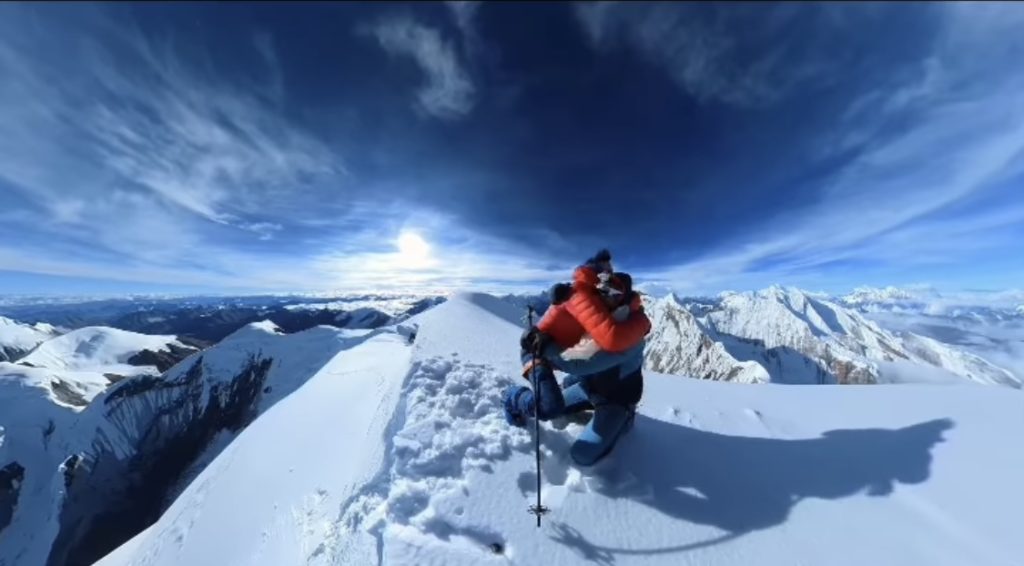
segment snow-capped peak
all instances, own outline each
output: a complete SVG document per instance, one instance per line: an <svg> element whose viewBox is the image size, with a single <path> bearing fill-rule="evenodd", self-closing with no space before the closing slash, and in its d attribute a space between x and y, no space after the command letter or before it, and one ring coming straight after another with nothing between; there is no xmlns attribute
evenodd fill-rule
<svg viewBox="0 0 1024 566"><path fill-rule="evenodd" d="M0 316L0 361L14 361L22 357L43 342L57 335L58 331L53 326L46 324L37 324L33 325L25 324Z"/></svg>
<svg viewBox="0 0 1024 566"><path fill-rule="evenodd" d="M269 320L261 321L250 323L240 328L229 335L221 341L221 344L247 340L256 337L261 337L271 335L280 335L284 333L276 324Z"/></svg>
<svg viewBox="0 0 1024 566"><path fill-rule="evenodd" d="M892 286L880 288L862 286L856 288L850 293L842 297L843 301L849 304L858 304L863 303L909 300L915 299L916 295L908 290Z"/></svg>
<svg viewBox="0 0 1024 566"><path fill-rule="evenodd" d="M119 373L132 357L146 350L154 352L166 351L172 346L184 349L194 349L182 343L174 336L158 336L141 334L108 327L84 327L48 340L41 344L21 361L36 367L44 367L54 369L106 371L112 373ZM136 373L129 369L129 373Z"/></svg>
<svg viewBox="0 0 1024 566"><path fill-rule="evenodd" d="M709 372L706 361L695 366L698 353L706 352L714 345L719 345L732 364L743 362L758 365L775 381L790 383L875 383L901 380L895 368L883 365L893 363L938 368L943 372L981 383L995 383L1019 387L1021 379L981 358L940 342L923 340L914 335L902 336L886 331L857 311L824 297L795 288L776 285L762 290L722 294L717 302L689 304L685 299L674 302L648 300L649 310L657 319L647 350L648 365L660 371L720 379L723 372ZM691 322L668 307L683 303L695 319ZM903 296L901 291L891 289L882 294L862 290L862 296ZM658 329L659 325L665 325L670 331Z"/></svg>

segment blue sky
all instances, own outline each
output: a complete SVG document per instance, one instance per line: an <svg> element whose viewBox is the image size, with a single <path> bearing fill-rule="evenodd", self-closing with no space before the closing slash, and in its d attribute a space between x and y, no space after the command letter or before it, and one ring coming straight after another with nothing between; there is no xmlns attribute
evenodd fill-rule
<svg viewBox="0 0 1024 566"><path fill-rule="evenodd" d="M781 284L835 292L861 285L929 284L949 290L1017 288L1024 279L1024 65L1024 7L1016 4L484 4L452 3L1 4L0 26L0 293L272 292L424 287L531 287L567 277L574 265L601 246L611 247L618 265L644 282L694 294ZM430 249L395 245L401 234L416 234Z"/></svg>

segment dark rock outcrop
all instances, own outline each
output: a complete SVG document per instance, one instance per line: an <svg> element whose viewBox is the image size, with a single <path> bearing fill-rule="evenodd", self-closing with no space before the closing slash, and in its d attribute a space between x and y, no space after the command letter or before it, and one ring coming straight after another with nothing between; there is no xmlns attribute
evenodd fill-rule
<svg viewBox="0 0 1024 566"><path fill-rule="evenodd" d="M139 352L128 359L126 363L136 366L155 366L159 372L163 373L185 358L197 351L197 349L192 347L183 347L172 344L167 344L167 350L154 351L146 349Z"/></svg>
<svg viewBox="0 0 1024 566"><path fill-rule="evenodd" d="M88 405L88 400L78 391L65 381L60 379L53 379L51 383L51 389L56 399L61 402L72 406L81 407Z"/></svg>
<svg viewBox="0 0 1024 566"><path fill-rule="evenodd" d="M32 350L25 350L9 346L0 346L0 362L14 362L27 354Z"/></svg>
<svg viewBox="0 0 1024 566"><path fill-rule="evenodd" d="M222 431L238 432L256 418L258 402L273 360L253 357L233 379L212 384L205 377L201 356L181 378L171 381L158 377L141 376L122 382L102 400L106 419L112 427L97 431L91 449L75 462L70 480L65 469L67 490L60 517L60 529L47 562L48 566L87 566L99 559L158 519L170 492L178 483L179 478L210 445L213 438ZM126 448L132 456L124 458Z"/></svg>
<svg viewBox="0 0 1024 566"><path fill-rule="evenodd" d="M17 462L11 462L0 469L0 534L9 524L12 519L14 510L17 504L21 484L23 480L25 469Z"/></svg>

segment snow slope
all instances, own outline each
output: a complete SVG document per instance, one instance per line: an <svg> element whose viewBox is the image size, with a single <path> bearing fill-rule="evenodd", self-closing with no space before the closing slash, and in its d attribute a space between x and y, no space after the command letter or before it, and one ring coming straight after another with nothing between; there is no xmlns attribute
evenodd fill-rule
<svg viewBox="0 0 1024 566"><path fill-rule="evenodd" d="M41 343L57 335L58 331L52 326L48 324L41 324L31 325L20 323L5 317L0 316L0 362L7 361L16 361Z"/></svg>
<svg viewBox="0 0 1024 566"><path fill-rule="evenodd" d="M417 325L414 345L394 334L379 334L331 358L314 376L252 423L189 486L156 523L98 563L102 565L312 565L647 564L1012 565L1024 554L1019 519L1024 497L1018 481L1024 471L1024 453L1006 445L1024 431L1024 394L1007 389L959 386L821 387L748 386L649 374L637 423L610 459L589 470L570 465L566 451L579 425L543 429L543 497L552 510L539 530L525 510L534 498L533 454L530 432L505 426L499 412L500 388L519 379L516 351L521 312L485 295L461 295L408 321Z"/></svg>
<svg viewBox="0 0 1024 566"><path fill-rule="evenodd" d="M123 540L124 530L153 521L195 473L261 412L292 392L342 350L371 337L377 331L353 331L321 326L291 335L281 335L272 324L264 323L244 327L214 347L188 358L162 375L140 374L120 381L96 396L85 407L62 402L53 377L88 373L72 369L35 368L14 364L0 364L0 566L90 564ZM118 364L126 353L140 346L157 347L170 337L147 337L103 329L37 352L51 363L67 360L65 367L90 367L94 363ZM3 481L5 468L17 481Z"/></svg>

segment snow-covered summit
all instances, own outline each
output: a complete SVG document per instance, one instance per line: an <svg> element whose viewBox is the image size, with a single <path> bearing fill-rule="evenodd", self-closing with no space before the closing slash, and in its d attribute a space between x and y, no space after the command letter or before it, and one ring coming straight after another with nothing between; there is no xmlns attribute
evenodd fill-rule
<svg viewBox="0 0 1024 566"><path fill-rule="evenodd" d="M764 368L755 362L746 361L742 362L733 357L721 343L713 340L699 321L674 295L670 294L660 299L647 299L645 308L652 323L652 329L645 352L646 367L654 371L670 373L685 370L685 374L705 379L751 383L761 383L770 381L770 376Z"/></svg>
<svg viewBox="0 0 1024 566"><path fill-rule="evenodd" d="M572 466L566 452L579 425L560 430L545 425L542 434L544 502L552 509L539 530L525 510L535 497L532 444L528 431L507 427L500 416L500 390L518 379L519 310L481 296L459 296L408 321L417 326L413 344L399 333L381 332L336 353L292 393L262 414L198 475L157 522L99 562L100 566L203 564L275 565L394 564L450 565L511 564L831 564L1013 565L1024 552L1014 519L1024 504L1024 493L1016 487L1024 468L1024 455L1004 446L1005 433L1024 429L1021 392L978 387L890 387L880 388L744 386L649 373L637 423L608 460L590 470Z"/></svg>
<svg viewBox="0 0 1024 566"><path fill-rule="evenodd" d="M0 361L16 361L41 343L59 334L58 330L49 324L39 324L31 325L17 322L9 318L0 316Z"/></svg>
<svg viewBox="0 0 1024 566"><path fill-rule="evenodd" d="M856 288L850 293L840 298L844 303L853 305L860 304L881 303L919 300L923 295L936 296L935 289L924 287L916 287L912 289L890 286L879 288L862 286Z"/></svg>
<svg viewBox="0 0 1024 566"><path fill-rule="evenodd" d="M172 348L194 351L194 347L182 343L174 336L158 336L135 333L108 327L87 327L74 330L41 343L34 351L22 358L21 362L37 367L72 370L88 370L129 375L137 372L130 365L130 360L141 352L148 350L152 352L169 352Z"/></svg>
<svg viewBox="0 0 1024 566"><path fill-rule="evenodd" d="M38 388L54 403L75 408L82 408L114 382L136 375L157 375L181 359L196 351L195 347L183 343L173 336L151 336L105 327L85 327L42 341L26 355L20 357L16 364L0 362L0 380L9 385Z"/></svg>

